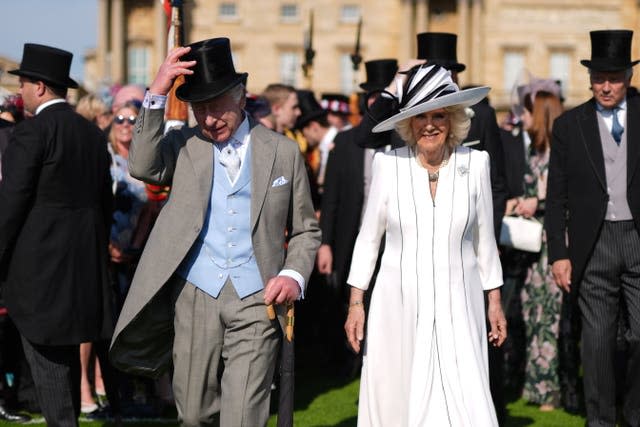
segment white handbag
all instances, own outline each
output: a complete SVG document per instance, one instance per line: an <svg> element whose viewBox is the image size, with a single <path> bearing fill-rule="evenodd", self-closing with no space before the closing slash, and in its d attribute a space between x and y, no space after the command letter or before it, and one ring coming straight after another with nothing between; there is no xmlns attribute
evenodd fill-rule
<svg viewBox="0 0 640 427"><path fill-rule="evenodd" d="M504 216L502 223L499 242L501 245L528 252L535 253L541 251L542 239L542 233L543 227L542 223L534 218L525 218L521 216Z"/></svg>

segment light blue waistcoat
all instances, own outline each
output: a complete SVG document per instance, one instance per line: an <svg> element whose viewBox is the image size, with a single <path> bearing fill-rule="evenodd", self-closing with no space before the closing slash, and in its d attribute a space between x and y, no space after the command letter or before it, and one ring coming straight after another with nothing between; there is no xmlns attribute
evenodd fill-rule
<svg viewBox="0 0 640 427"><path fill-rule="evenodd" d="M230 279L239 297L243 298L262 290L264 285L255 259L252 243L250 226L251 196L251 149L248 148L237 179L234 185L230 183L225 168L219 163L219 150L214 147L214 167L212 191L203 228L187 256L177 271L179 275L216 299L227 279Z"/></svg>

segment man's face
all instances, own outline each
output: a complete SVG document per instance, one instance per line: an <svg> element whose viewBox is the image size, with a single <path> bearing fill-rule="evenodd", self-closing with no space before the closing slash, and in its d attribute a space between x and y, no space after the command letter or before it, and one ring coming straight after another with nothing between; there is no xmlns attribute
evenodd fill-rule
<svg viewBox="0 0 640 427"><path fill-rule="evenodd" d="M232 94L228 92L218 97L205 101L191 104L195 118L205 137L216 142L223 142L229 139L238 128L243 119L242 109L244 108L245 100L244 96L239 102L235 100Z"/></svg>
<svg viewBox="0 0 640 427"><path fill-rule="evenodd" d="M623 101L626 95L627 88L630 84L630 75L627 79L625 70L614 72L592 71L590 77L591 89L594 97L601 106L607 109L613 108Z"/></svg>
<svg viewBox="0 0 640 427"><path fill-rule="evenodd" d="M37 93L38 87L38 83L34 82L29 79L24 77L20 77L19 80L20 84L19 88L19 92L23 100L24 108L27 111L34 114L39 104Z"/></svg>
<svg viewBox="0 0 640 427"><path fill-rule="evenodd" d="M298 104L298 98L296 93L292 92L282 104L274 107L274 114L276 118L277 127L291 129L295 126L297 118L302 114Z"/></svg>
<svg viewBox="0 0 640 427"><path fill-rule="evenodd" d="M302 132L310 147L314 147L318 145L322 138L320 134L320 129L321 129L320 125L316 122L312 120L302 128Z"/></svg>

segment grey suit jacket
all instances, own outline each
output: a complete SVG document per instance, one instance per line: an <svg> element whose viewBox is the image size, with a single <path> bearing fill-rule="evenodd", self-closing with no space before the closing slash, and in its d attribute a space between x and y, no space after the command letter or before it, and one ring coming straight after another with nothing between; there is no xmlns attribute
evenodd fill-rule
<svg viewBox="0 0 640 427"><path fill-rule="evenodd" d="M115 366L122 370L152 377L160 375L170 364L173 339L173 288L167 284L195 241L204 223L211 192L213 173L213 144L201 134L199 127L175 130L162 137L164 110L142 109L135 127L133 141L129 155L130 175L149 183L172 186L169 200L161 212L146 244L113 336L110 355ZM284 268L295 270L307 280L312 270L317 249L320 243L320 232L312 206L304 161L296 143L250 120L252 171L251 220L253 248L264 284ZM273 187L272 182L282 176L288 181L285 185Z"/></svg>

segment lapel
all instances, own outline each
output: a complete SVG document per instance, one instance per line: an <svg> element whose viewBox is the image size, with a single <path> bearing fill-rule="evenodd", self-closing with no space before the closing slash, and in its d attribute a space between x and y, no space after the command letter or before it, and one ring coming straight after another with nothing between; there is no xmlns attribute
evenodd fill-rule
<svg viewBox="0 0 640 427"><path fill-rule="evenodd" d="M254 230L267 193L271 174L276 158L278 142L265 127L257 124L254 120L250 119L250 144L251 156L252 178L251 201L251 230Z"/></svg>
<svg viewBox="0 0 640 427"><path fill-rule="evenodd" d="M580 134L580 138L585 146L586 155L594 171L599 182L604 190L607 190L603 151L601 143L595 104L595 100L593 99L581 106L577 119L577 129Z"/></svg>
<svg viewBox="0 0 640 427"><path fill-rule="evenodd" d="M188 139L186 143L186 148L192 163L198 185L197 188L197 197L200 201L202 205L202 218L203 222L207 211L211 195L213 178L214 161L213 144L201 137L198 130L195 135Z"/></svg>
<svg viewBox="0 0 640 427"><path fill-rule="evenodd" d="M627 162L627 184L630 188L633 177L638 165L640 154L640 141L637 140L636 134L638 131L638 124L636 121L640 112L640 97L635 96L627 98L627 111L626 124Z"/></svg>

